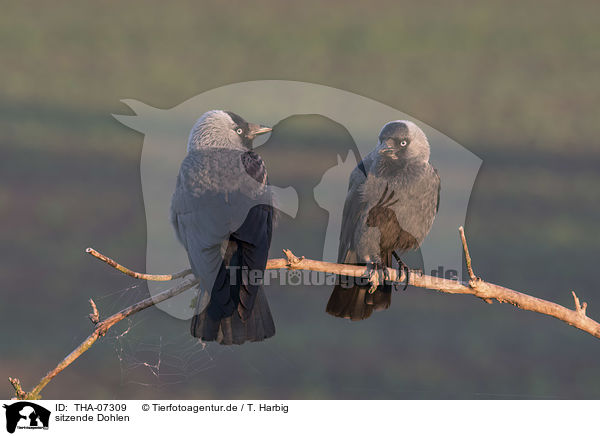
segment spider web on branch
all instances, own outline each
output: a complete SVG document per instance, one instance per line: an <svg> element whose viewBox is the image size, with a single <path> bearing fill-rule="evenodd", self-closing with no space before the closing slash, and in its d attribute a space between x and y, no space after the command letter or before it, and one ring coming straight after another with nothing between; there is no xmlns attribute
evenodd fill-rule
<svg viewBox="0 0 600 436"><path fill-rule="evenodd" d="M121 375L121 384L134 384L158 389L183 382L215 366L214 358L206 344L191 336L187 324L166 316L152 307L123 320L107 332L104 340L112 345L119 363ZM126 288L103 295L94 299L101 313L112 314L149 296L144 282L140 281Z"/></svg>

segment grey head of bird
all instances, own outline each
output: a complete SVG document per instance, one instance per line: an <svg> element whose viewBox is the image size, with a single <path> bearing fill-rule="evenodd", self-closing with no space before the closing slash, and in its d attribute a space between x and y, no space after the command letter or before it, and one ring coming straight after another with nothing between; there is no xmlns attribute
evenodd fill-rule
<svg viewBox="0 0 600 436"><path fill-rule="evenodd" d="M430 147L425 133L413 122L404 120L395 120L384 125L379 135L379 140L377 148L380 156L387 160L396 161L416 160L428 162L430 155Z"/></svg>
<svg viewBox="0 0 600 436"><path fill-rule="evenodd" d="M196 122L190 134L188 142L188 152L194 150L209 147L248 150L252 150L252 143L256 136L269 132L273 129L259 124L249 123L240 116L230 111L218 110L212 110L203 114Z"/></svg>

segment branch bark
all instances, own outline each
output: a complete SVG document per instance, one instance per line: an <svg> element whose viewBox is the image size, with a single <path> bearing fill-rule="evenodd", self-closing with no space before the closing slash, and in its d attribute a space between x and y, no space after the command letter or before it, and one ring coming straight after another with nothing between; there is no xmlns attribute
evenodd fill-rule
<svg viewBox="0 0 600 436"><path fill-rule="evenodd" d="M459 231L463 247L468 274L470 279L468 283L425 275L419 271L410 270L409 284L415 287L439 291L444 293L473 295L489 303L495 300L501 303L509 303L521 309L551 316L590 334L600 339L600 324L586 315L587 303L581 303L572 290L575 306L573 310L552 302L484 281L475 275L463 227L459 227ZM95 326L95 330L51 371L29 392L23 391L19 379L9 377L9 381L14 387L17 399L39 399L42 389L57 375L86 351L114 325L125 318L145 309L175 296L197 285L197 280L189 278L153 297L149 297L114 314L102 321L95 303L90 299L92 312L89 316ZM366 275L367 267L326 262L296 257L290 250L283 250L286 258L268 260L266 269L281 269L308 270L348 276L361 277ZM192 274L189 269L173 274L146 274L133 271L91 248L87 248L86 252L129 276L143 280L162 281L174 280ZM406 278L405 271L387 268L389 281L404 282Z"/></svg>

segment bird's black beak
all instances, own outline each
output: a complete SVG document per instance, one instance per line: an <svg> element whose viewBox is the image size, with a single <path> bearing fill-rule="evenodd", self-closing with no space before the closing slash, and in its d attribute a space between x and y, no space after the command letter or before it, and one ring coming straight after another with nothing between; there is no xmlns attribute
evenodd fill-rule
<svg viewBox="0 0 600 436"><path fill-rule="evenodd" d="M272 129L272 128L265 126L257 124L249 123L248 126L249 126L248 137L253 138L259 135L267 133L273 130Z"/></svg>
<svg viewBox="0 0 600 436"><path fill-rule="evenodd" d="M380 152L381 153L391 154L395 153L396 149L395 148L394 141L391 139L387 139L382 143L383 147L381 147Z"/></svg>

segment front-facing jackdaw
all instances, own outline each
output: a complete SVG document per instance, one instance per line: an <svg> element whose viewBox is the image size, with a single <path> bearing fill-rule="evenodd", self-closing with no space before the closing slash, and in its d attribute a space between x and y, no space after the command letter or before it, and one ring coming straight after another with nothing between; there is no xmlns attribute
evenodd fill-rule
<svg viewBox="0 0 600 436"><path fill-rule="evenodd" d="M268 184L267 171L261 157L251 150L255 136L272 130L261 125L249 123L235 113L218 110L212 110L202 115L193 127L188 140L188 154L182 162L171 204L171 220L178 238L187 251L191 268L199 283L199 292L191 325L191 334L205 341L216 341L222 344L241 344L247 341L260 341L275 335L275 327L263 287L262 275L266 266L271 239L274 212L271 189Z"/></svg>
<svg viewBox="0 0 600 436"><path fill-rule="evenodd" d="M369 265L371 272L392 266L392 256L403 266L399 254L418 248L430 230L439 206L440 190L440 179L436 170L429 162L430 148L424 132L411 121L393 121L385 125L381 130L377 147L366 156L351 173L348 191L344 207L338 254L338 263ZM369 318L373 311L386 309L390 306L392 286L387 282L375 287L366 280L350 281L342 277L334 289L325 310L332 315L353 320Z"/></svg>

